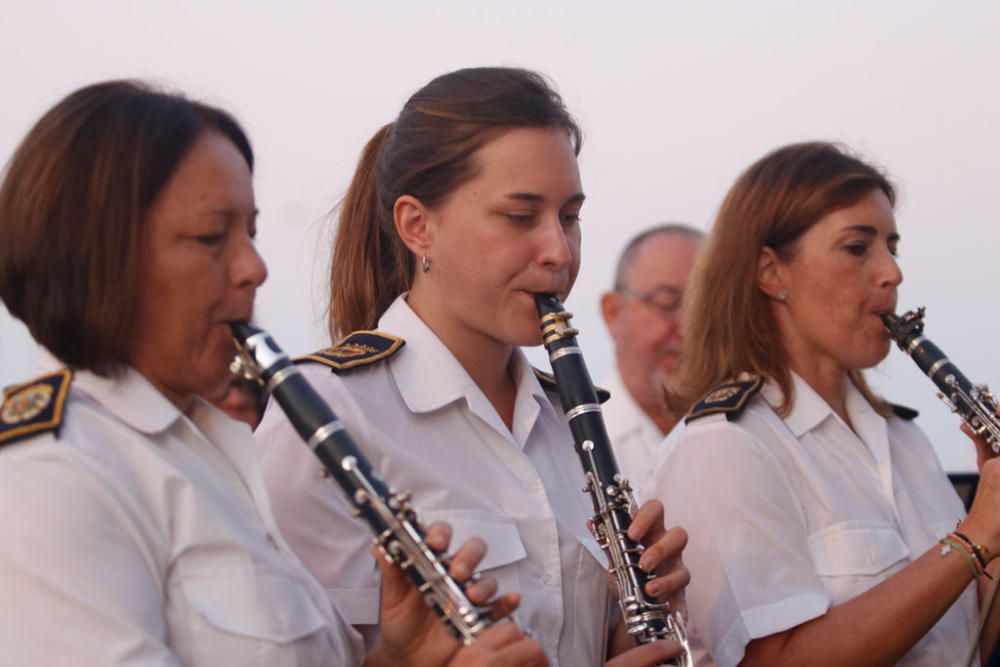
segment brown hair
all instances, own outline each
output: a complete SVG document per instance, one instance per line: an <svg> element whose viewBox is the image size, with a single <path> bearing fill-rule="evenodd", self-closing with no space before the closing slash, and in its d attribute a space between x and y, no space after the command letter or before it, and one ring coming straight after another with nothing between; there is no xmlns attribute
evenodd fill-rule
<svg viewBox="0 0 1000 667"><path fill-rule="evenodd" d="M680 415L716 384L745 372L760 374L772 378L782 390L785 399L779 410L784 415L791 409L794 399L786 352L767 297L757 286L756 277L759 254L765 246L773 249L787 262L795 256L798 239L824 216L854 204L871 191L880 189L894 206L895 189L880 170L860 160L838 144L813 142L789 145L773 151L749 167L729 190L694 269L687 302L685 339L698 342L687 347L668 401L669 408ZM888 416L890 407L869 389L860 371L849 372L851 381L879 413Z"/></svg>
<svg viewBox="0 0 1000 667"><path fill-rule="evenodd" d="M138 288L147 213L189 149L205 129L216 130L231 140L253 170L253 152L242 128L228 113L134 81L109 81L78 89L54 106L31 129L7 164L0 191L0 296L13 316L22 320L36 340L69 366L109 376L126 363L139 296Z"/></svg>
<svg viewBox="0 0 1000 667"><path fill-rule="evenodd" d="M540 74L513 68L474 68L455 71L438 77L416 92L405 104L396 121L381 128L363 150L354 178L341 204L330 275L329 331L333 341L354 330L371 329L396 297L410 288L416 261L396 232L393 217L394 202L402 195L411 195L429 207L440 205L453 190L476 175L475 152L508 129L524 127L556 127L566 130L577 154L581 144L581 132L560 97Z"/></svg>

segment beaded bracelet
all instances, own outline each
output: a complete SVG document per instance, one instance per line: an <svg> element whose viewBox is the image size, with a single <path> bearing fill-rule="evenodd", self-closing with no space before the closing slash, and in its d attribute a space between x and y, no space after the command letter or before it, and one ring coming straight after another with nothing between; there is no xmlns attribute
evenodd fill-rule
<svg viewBox="0 0 1000 667"><path fill-rule="evenodd" d="M978 563L975 559L969 552L963 543L954 539L953 540L950 535L938 541L941 546L940 555L943 558L953 551L960 554L969 566L973 574L974 578L977 578L986 572L980 570Z"/></svg>

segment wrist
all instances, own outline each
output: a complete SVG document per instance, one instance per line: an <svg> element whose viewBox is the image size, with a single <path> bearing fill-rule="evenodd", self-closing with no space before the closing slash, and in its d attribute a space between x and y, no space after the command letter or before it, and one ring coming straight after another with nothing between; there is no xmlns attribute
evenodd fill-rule
<svg viewBox="0 0 1000 667"><path fill-rule="evenodd" d="M955 534L961 537L963 541L967 541L973 545L981 548L980 553L986 564L994 560L1000 553L1000 546L997 541L990 538L989 531L985 530L970 516L956 523Z"/></svg>

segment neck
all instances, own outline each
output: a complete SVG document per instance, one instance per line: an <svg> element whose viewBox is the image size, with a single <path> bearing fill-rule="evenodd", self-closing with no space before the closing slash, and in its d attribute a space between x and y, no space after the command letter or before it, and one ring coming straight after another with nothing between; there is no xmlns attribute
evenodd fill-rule
<svg viewBox="0 0 1000 667"><path fill-rule="evenodd" d="M642 369L636 369L631 372L622 372L628 363L618 359L618 372L624 387L642 411L657 427L664 436L677 424L677 418L666 410L665 387L659 384L655 377L647 377ZM647 380L644 384L636 381L637 377Z"/></svg>
<svg viewBox="0 0 1000 667"><path fill-rule="evenodd" d="M512 370L514 347L501 341L442 317L437 317L433 302L427 302L412 292L406 301L414 311L451 352L490 402L506 426L512 429L517 389Z"/></svg>
<svg viewBox="0 0 1000 667"><path fill-rule="evenodd" d="M677 423L677 418L672 415L668 414L665 410L661 409L659 414L652 414L646 410L646 413L664 436L670 432Z"/></svg>
<svg viewBox="0 0 1000 667"><path fill-rule="evenodd" d="M190 394L180 394L159 383L151 378L147 375L143 374L146 379L172 404L183 414L188 415L194 404L194 396Z"/></svg>
<svg viewBox="0 0 1000 667"><path fill-rule="evenodd" d="M853 428L846 409L846 398L848 378L846 369L838 365L814 360L813 363L802 363L802 361L793 361L790 366L833 410L849 427Z"/></svg>

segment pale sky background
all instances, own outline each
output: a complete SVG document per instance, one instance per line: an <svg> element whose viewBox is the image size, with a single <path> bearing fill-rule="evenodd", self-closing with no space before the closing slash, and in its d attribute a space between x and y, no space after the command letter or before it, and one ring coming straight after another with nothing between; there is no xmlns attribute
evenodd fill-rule
<svg viewBox="0 0 1000 667"><path fill-rule="evenodd" d="M777 145L809 139L841 140L888 169L903 194L898 210L903 272L899 310L928 306L927 333L973 381L1000 383L1000 362L991 345L999 321L994 292L1000 276L1000 191L994 183L1000 160L1000 4L981 2L616 2L355 2L69 2L0 0L0 159L6 161L26 131L57 100L81 85L108 78L149 78L232 110L246 126L257 152L256 193L261 212L259 246L271 272L258 297L258 320L286 350L296 355L323 346L327 261L331 228L325 216L344 192L363 143L425 82L444 71L475 65L517 65L537 69L552 79L587 132L580 163L585 190L583 267L569 302L593 377L602 378L612 365L610 342L597 308L599 293L609 285L616 256L627 239L651 223L679 219L707 229L726 190L743 168ZM974 467L970 445L958 431L958 420L935 399L933 385L896 349L871 378L890 400L914 406L948 470ZM34 373L39 352L21 325L0 307L0 386L26 380Z"/></svg>

